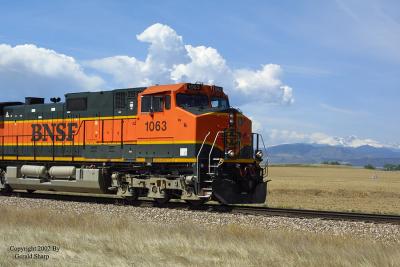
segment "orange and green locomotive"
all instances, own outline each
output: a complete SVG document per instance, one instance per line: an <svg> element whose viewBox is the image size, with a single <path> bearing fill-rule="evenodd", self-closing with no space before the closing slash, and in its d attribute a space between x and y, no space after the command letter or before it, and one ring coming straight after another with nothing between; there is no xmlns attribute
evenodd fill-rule
<svg viewBox="0 0 400 267"><path fill-rule="evenodd" d="M221 87L199 84L182 83L177 84L135 88L119 89L109 91L68 93L62 103L59 98L52 98L50 103L45 103L43 98L27 97L24 102L0 102L0 187L2 191L25 190L31 192L36 190L91 193L117 194L126 198L148 197L162 203L174 198L197 203L214 199L222 203L264 203L266 196L265 168L261 166L263 152L261 136L252 132L251 120L234 108L230 107L228 97Z"/></svg>

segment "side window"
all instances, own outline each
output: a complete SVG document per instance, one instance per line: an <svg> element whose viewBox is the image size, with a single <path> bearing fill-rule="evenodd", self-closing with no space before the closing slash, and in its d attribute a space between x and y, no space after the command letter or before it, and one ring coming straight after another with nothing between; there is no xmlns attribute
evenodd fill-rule
<svg viewBox="0 0 400 267"><path fill-rule="evenodd" d="M164 108L164 97L162 96L143 96L141 101L141 112L162 112Z"/></svg>
<svg viewBox="0 0 400 267"><path fill-rule="evenodd" d="M153 112L162 112L164 107L164 100L163 96L154 96L153 99L152 104L153 102L152 109L153 107Z"/></svg>
<svg viewBox="0 0 400 267"><path fill-rule="evenodd" d="M171 97L170 95L166 95L165 98L165 109L168 110L171 108Z"/></svg>
<svg viewBox="0 0 400 267"><path fill-rule="evenodd" d="M153 97L149 96L143 96L141 99L141 112L150 112L151 110L151 98Z"/></svg>
<svg viewBox="0 0 400 267"><path fill-rule="evenodd" d="M87 99L86 97L83 97L79 98L71 98L67 99L66 104L67 110L70 111L83 111L87 110Z"/></svg>

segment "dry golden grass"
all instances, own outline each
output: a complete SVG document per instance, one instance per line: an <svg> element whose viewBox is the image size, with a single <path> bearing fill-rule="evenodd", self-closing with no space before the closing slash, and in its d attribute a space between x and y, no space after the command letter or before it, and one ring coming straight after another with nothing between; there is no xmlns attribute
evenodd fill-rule
<svg viewBox="0 0 400 267"><path fill-rule="evenodd" d="M333 166L272 166L269 170L269 175L272 180L269 184L269 194L267 198L268 206L275 207L284 207L312 209L351 211L357 211L377 213L389 213L400 214L400 172L391 172L353 168L349 167Z"/></svg>
<svg viewBox="0 0 400 267"><path fill-rule="evenodd" d="M240 227L233 225L222 227L203 227L191 224L162 226L139 224L133 220L110 218L103 215L85 214L78 217L72 213L57 214L48 210L17 210L5 207L0 207L0 266L158 266L361 266L396 266L400 261L400 251L397 243L384 243L367 240L359 240L355 237L335 237L326 235L305 233L291 233L284 231L272 231ZM48 261L34 260L16 260L13 253L7 250L12 245L17 246L40 245L56 245L60 247L60 253L51 253Z"/></svg>

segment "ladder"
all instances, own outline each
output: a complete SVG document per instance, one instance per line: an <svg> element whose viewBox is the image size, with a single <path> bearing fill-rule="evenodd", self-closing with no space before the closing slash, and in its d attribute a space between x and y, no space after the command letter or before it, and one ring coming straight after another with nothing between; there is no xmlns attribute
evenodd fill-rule
<svg viewBox="0 0 400 267"><path fill-rule="evenodd" d="M211 190L204 190L201 186L202 181L201 180L200 161L200 156L205 143L207 139L210 134L210 132L208 132L204 138L201 146L197 155L196 160L196 173L197 183L195 187L195 190L199 198L208 198L211 196L212 192L212 188L210 186ZM208 186L206 189L209 189Z"/></svg>
<svg viewBox="0 0 400 267"><path fill-rule="evenodd" d="M201 173L199 165L200 165L200 155L207 139L211 132L208 132L203 141L199 151L196 158L197 164L197 186L196 186L198 197L203 198L209 198L212 194L212 185L214 177L217 175L217 171L218 167L222 164L220 158L211 158L216 142L219 136L225 132L223 131L218 131L216 134L208 155L208 173L207 171L208 178L203 180L202 181Z"/></svg>
<svg viewBox="0 0 400 267"><path fill-rule="evenodd" d="M215 146L215 144L219 135L224 133L224 131L218 131L215 136L212 146L210 149L208 160L208 172L207 174L212 177L216 175L217 174L217 170L218 168L221 164L220 158L213 158L213 166L211 163L211 158L213 150Z"/></svg>

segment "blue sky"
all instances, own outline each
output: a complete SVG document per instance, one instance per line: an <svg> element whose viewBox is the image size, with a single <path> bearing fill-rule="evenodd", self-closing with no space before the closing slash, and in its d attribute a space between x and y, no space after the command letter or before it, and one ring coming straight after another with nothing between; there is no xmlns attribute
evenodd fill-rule
<svg viewBox="0 0 400 267"><path fill-rule="evenodd" d="M400 87L400 3L396 1L139 1L10 1L0 1L0 88L4 94L1 100L19 99L27 94L44 95L61 95L69 91L92 90L176 81L193 81L214 82L224 85L230 94L232 104L239 107L254 119L254 126L266 136L268 144L307 142L338 144L343 141L352 146L367 144L378 146L400 143L399 111Z"/></svg>

